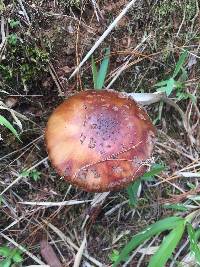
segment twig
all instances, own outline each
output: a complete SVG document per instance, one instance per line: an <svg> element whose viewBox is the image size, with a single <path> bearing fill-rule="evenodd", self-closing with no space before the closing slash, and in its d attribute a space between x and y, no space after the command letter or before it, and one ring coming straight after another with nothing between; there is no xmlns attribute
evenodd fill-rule
<svg viewBox="0 0 200 267"><path fill-rule="evenodd" d="M38 141L39 139L43 138L43 135L42 135L38 137L23 147L14 151L10 152L9 154L5 155L4 156L0 158L0 161L12 155L25 149L30 146L34 143Z"/></svg>
<svg viewBox="0 0 200 267"><path fill-rule="evenodd" d="M75 44L76 56L76 61L77 67L80 63L80 57L78 49L79 48L79 44L80 30L80 23L82 19L83 9L83 5L81 8L81 14L78 25L77 26L76 40ZM79 71L77 74L77 90L80 85L80 89L82 92L82 83L80 75Z"/></svg>
<svg viewBox="0 0 200 267"><path fill-rule="evenodd" d="M153 239L148 245L148 246L144 248L144 252L142 252L142 254L139 260L138 261L137 266L135 267L140 267L145 256L150 248L156 240L158 237L158 235L156 235Z"/></svg>
<svg viewBox="0 0 200 267"><path fill-rule="evenodd" d="M67 243L73 248L77 251L79 250L79 247L74 244L70 238L65 236L59 229L52 224L48 222L49 221L43 219L42 221L56 233L61 239L63 241ZM84 252L83 255L94 264L99 267L103 267L103 264L94 258L88 255L88 253Z"/></svg>
<svg viewBox="0 0 200 267"><path fill-rule="evenodd" d="M187 48L187 46L179 47L175 45L174 46L174 47L184 52L185 50L186 52L185 48ZM200 56L199 56L194 53L190 51L188 51L188 54L194 56L196 58L200 59Z"/></svg>
<svg viewBox="0 0 200 267"><path fill-rule="evenodd" d="M30 122L35 123L33 121L29 119L25 116L11 108L10 108L1 101L0 102L0 109L8 110L11 114L12 116L14 114L18 117L22 119L32 121Z"/></svg>
<svg viewBox="0 0 200 267"><path fill-rule="evenodd" d="M64 90L61 84L60 83L59 79L53 66L49 61L49 70L50 74L52 77L52 78L54 81L58 89L59 95L59 96L63 96L64 94L63 92Z"/></svg>
<svg viewBox="0 0 200 267"><path fill-rule="evenodd" d="M1 36L2 44L4 42L6 38L5 33L4 24L5 26L5 21L3 16L1 16Z"/></svg>
<svg viewBox="0 0 200 267"><path fill-rule="evenodd" d="M91 0L94 10L96 17L98 22L100 22L100 21L99 14L102 20L103 18L103 17L100 10L98 5L95 0Z"/></svg>
<svg viewBox="0 0 200 267"><path fill-rule="evenodd" d="M129 58L121 68L117 70L116 74L115 75L108 85L106 87L108 90L116 80L127 67L131 59L133 58L134 54L129 57ZM135 47L134 52L136 52L139 47L140 49L140 47L145 41L151 37L151 35L147 35L149 36L143 38L140 44L139 44Z"/></svg>
<svg viewBox="0 0 200 267"><path fill-rule="evenodd" d="M28 23L29 24L30 24L30 20L26 11L22 2L22 0L18 0L18 2L22 10L23 14L26 19L26 20Z"/></svg>
<svg viewBox="0 0 200 267"><path fill-rule="evenodd" d="M177 153L179 155L185 156L186 157L192 161L193 161L196 159L194 158L190 155L186 153L185 153L182 151L167 145L160 142L156 142L156 145L161 147L164 148L169 151L173 151Z"/></svg>
<svg viewBox="0 0 200 267"><path fill-rule="evenodd" d="M23 202L17 202L20 204L34 206L42 206L51 207L64 206L77 205L87 203L93 201L91 200L68 200L70 201L56 202L31 202L27 201Z"/></svg>
<svg viewBox="0 0 200 267"><path fill-rule="evenodd" d="M177 32L176 36L177 38L179 34L184 23L186 14L186 7L184 10L183 18L181 23Z"/></svg>
<svg viewBox="0 0 200 267"><path fill-rule="evenodd" d="M5 239L12 243L12 244L18 248L24 253L26 254L31 258L37 263L41 265L45 265L45 263L43 262L34 255L27 250L22 246L20 245L12 239L10 238L6 235L2 233L0 233L1 236Z"/></svg>
<svg viewBox="0 0 200 267"><path fill-rule="evenodd" d="M136 0L132 0L122 11L117 17L109 26L107 29L97 41L87 54L82 61L76 68L69 78L70 79L77 73L82 66L93 53L103 41L113 29L119 21L126 13L131 7L132 6L135 4Z"/></svg>
<svg viewBox="0 0 200 267"><path fill-rule="evenodd" d="M73 267L79 267L81 262L82 256L85 248L86 242L87 241L86 238L86 232L84 232L84 237L80 247L75 257L75 259Z"/></svg>
<svg viewBox="0 0 200 267"><path fill-rule="evenodd" d="M191 130L189 126L188 128L188 125L185 114L184 113L180 107L171 99L167 97L166 96L164 93L129 93L128 95L138 102L139 104L144 105L149 105L156 102L163 101L167 104L171 106L177 110L180 115L183 122L183 125L186 131L190 136L192 139L191 134Z"/></svg>
<svg viewBox="0 0 200 267"><path fill-rule="evenodd" d="M143 244L138 247L129 258L122 266L123 267L131 266L130 265L130 264L133 259L138 252L148 241L147 239L144 243L143 241Z"/></svg>
<svg viewBox="0 0 200 267"><path fill-rule="evenodd" d="M14 226L14 225L19 223L24 217L25 216L21 216L21 217L17 219L7 226L7 227L0 231L0 234Z"/></svg>
<svg viewBox="0 0 200 267"><path fill-rule="evenodd" d="M194 27L195 20L199 17L200 10L198 0L196 0L196 13L192 20L192 24L190 32L192 32L192 31Z"/></svg>
<svg viewBox="0 0 200 267"><path fill-rule="evenodd" d="M2 195L10 188L15 184L20 181L23 177L23 175L19 175L16 179L3 190L0 194L0 196ZM47 157L43 159L37 163L33 166L26 170L28 171L28 172L34 169L43 163L49 158Z"/></svg>
<svg viewBox="0 0 200 267"><path fill-rule="evenodd" d="M96 207L98 206L102 206L107 197L110 193L111 192L105 192L101 193L97 193L95 194L93 199L91 203L91 207L90 207L91 209ZM86 224L86 223L90 217L91 216L87 215L86 216L81 227L81 229L85 229L84 228Z"/></svg>
<svg viewBox="0 0 200 267"><path fill-rule="evenodd" d="M80 21L80 24L87 29L88 29L89 32L94 33L95 33L95 29L91 27L85 23L81 21L79 19L75 17L63 14L55 13L47 13L49 12L45 13L44 14L51 17L53 16L62 17L69 19L70 21L73 20L77 22L78 22Z"/></svg>
<svg viewBox="0 0 200 267"><path fill-rule="evenodd" d="M183 122L183 125L186 131L187 132L188 132L187 123L187 122L184 112L182 110L173 100L166 97L162 97L164 98L162 100L169 105L175 108L177 110L180 115Z"/></svg>
<svg viewBox="0 0 200 267"><path fill-rule="evenodd" d="M173 258L172 262L171 262L169 267L173 267L176 266L178 257L179 257L183 250L185 250L185 249L188 245L189 244L189 240L186 240L184 243L177 252L175 256ZM182 262L184 262L183 259ZM187 266L185 265L184 265L185 267Z"/></svg>
<svg viewBox="0 0 200 267"><path fill-rule="evenodd" d="M5 27L5 21L3 16L1 16L1 36L0 51L0 60L1 60L3 53L4 50L6 45L7 39L6 40Z"/></svg>
<svg viewBox="0 0 200 267"><path fill-rule="evenodd" d="M129 202L129 200L126 200L116 205L113 206L115 207L113 207L105 213L105 216L109 216L118 209L122 208L121 207Z"/></svg>

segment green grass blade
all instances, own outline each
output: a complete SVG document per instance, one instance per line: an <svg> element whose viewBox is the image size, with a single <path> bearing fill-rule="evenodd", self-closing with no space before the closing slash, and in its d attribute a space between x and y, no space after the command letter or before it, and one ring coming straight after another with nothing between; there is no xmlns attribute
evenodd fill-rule
<svg viewBox="0 0 200 267"><path fill-rule="evenodd" d="M167 80L163 80L159 82L154 85L154 87L162 87L167 85Z"/></svg>
<svg viewBox="0 0 200 267"><path fill-rule="evenodd" d="M147 181L152 180L153 177L158 174L162 172L165 168L162 164L156 164L152 165L152 166L149 172L147 172L140 178L144 181Z"/></svg>
<svg viewBox="0 0 200 267"><path fill-rule="evenodd" d="M131 184L127 187L127 192L129 197L129 201L131 206L134 207L136 206L138 197L137 196L138 190L141 183L141 179L137 179L136 181Z"/></svg>
<svg viewBox="0 0 200 267"><path fill-rule="evenodd" d="M0 249L0 255L6 257L8 257L10 255L11 251L11 249L9 247L5 246L1 246Z"/></svg>
<svg viewBox="0 0 200 267"><path fill-rule="evenodd" d="M200 263L200 249L197 243L196 233L195 233L194 229L190 223L188 223L187 226L188 235L190 243L190 249L193 254L194 254L195 258L199 265Z"/></svg>
<svg viewBox="0 0 200 267"><path fill-rule="evenodd" d="M200 237L200 228L196 230L195 235L195 240L196 238L197 242Z"/></svg>
<svg viewBox="0 0 200 267"><path fill-rule="evenodd" d="M0 262L0 267L10 267L11 265L11 260L12 259L8 258L3 260Z"/></svg>
<svg viewBox="0 0 200 267"><path fill-rule="evenodd" d="M181 222L180 220L177 226L176 224L176 228L175 228L163 239L162 243L159 248L153 256L152 256L149 264L148 267L164 267L166 263L171 256L173 252L178 244L184 232L185 228L185 223L183 219Z"/></svg>
<svg viewBox="0 0 200 267"><path fill-rule="evenodd" d="M147 172L142 176L127 187L127 192L129 197L130 205L134 207L136 206L137 202L137 194L139 187L141 183L141 179L143 181L151 181L155 178L153 177L158 174L164 170L166 168L163 165L159 164L153 164L149 172Z"/></svg>
<svg viewBox="0 0 200 267"><path fill-rule="evenodd" d="M172 77L175 78L179 73L184 64L186 59L188 55L188 51L186 49L180 56L178 62L176 64L174 72Z"/></svg>
<svg viewBox="0 0 200 267"><path fill-rule="evenodd" d="M95 89L99 89L98 90L103 88L107 72L109 63L110 52L110 48L107 48L105 54L104 59L103 59L101 64L100 67L99 71L97 75L97 80Z"/></svg>
<svg viewBox="0 0 200 267"><path fill-rule="evenodd" d="M10 122L4 117L1 115L0 116L0 125L4 126L12 132L19 141L21 141L19 136L17 132Z"/></svg>
<svg viewBox="0 0 200 267"><path fill-rule="evenodd" d="M113 265L113 267L115 267L119 265L122 261L124 261L129 254L130 253L141 244L146 240L147 240L155 235L160 233L166 230L170 230L177 227L181 223L185 222L185 220L180 217L170 217L159 221L154 224L153 224L148 227L143 231L133 236L131 240L128 243L122 250L117 260Z"/></svg>
<svg viewBox="0 0 200 267"><path fill-rule="evenodd" d="M160 92L166 92L166 86L162 87L157 88L157 91Z"/></svg>
<svg viewBox="0 0 200 267"><path fill-rule="evenodd" d="M93 80L94 88L96 88L97 84L97 77L98 71L97 73L97 68L93 55L92 58L92 68Z"/></svg>
<svg viewBox="0 0 200 267"><path fill-rule="evenodd" d="M164 208L168 209L171 209L177 211L188 211L188 208L183 204L180 203L176 204L166 204L165 203Z"/></svg>

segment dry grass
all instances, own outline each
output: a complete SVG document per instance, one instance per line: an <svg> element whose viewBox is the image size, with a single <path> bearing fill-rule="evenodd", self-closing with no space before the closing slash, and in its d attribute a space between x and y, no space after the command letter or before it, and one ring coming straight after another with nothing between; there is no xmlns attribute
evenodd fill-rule
<svg viewBox="0 0 200 267"><path fill-rule="evenodd" d="M47 264L40 256L40 242L47 239L64 266L111 266L109 256L114 249L120 250L133 235L151 223L174 213L163 206L167 203L185 203L199 210L199 201L188 202L188 196L198 194L200 190L199 182L200 162L200 129L199 82L200 78L199 65L199 1L164 1L135 1L135 5L122 18L95 51L94 55L97 59L102 59L102 48L110 46L112 51L110 69L106 85L121 91L132 92L154 92L153 84L164 78L172 71L182 49L188 49L190 56L187 62L188 77L185 90L197 98L196 103L189 99L176 102L184 113L186 122L185 129L179 113L170 105L155 104L147 109L153 121L160 115L160 119L157 123L158 137L153 157L156 163L165 163L166 169L162 174L156 177L156 182L145 182L142 187L137 208L130 207L126 190L105 195L96 195L83 192L64 182L53 170L47 158L43 136L48 117L57 104L69 95L84 88L92 88L92 80L90 60L86 62L73 78L69 78L83 58L93 46L96 40L105 33L111 23L125 7L129 1L92 1L81 1L80 6L67 6L65 1L21 1L12 1L6 6L0 0L1 24L0 67L0 87L1 113L9 119L20 132L23 143L18 142L6 128L1 127L0 176L0 237L0 243L21 248L24 252L24 266L37 264L42 265ZM147 266L148 256L143 255L140 247L127 266ZM183 251L176 256L180 262L187 253L185 246ZM38 178L36 182L31 174L31 170L37 170ZM11 27L12 21L18 22L16 26ZM158 243L158 237L149 247ZM24 170L29 170L29 175L24 175ZM17 42L10 39L17 37Z"/></svg>

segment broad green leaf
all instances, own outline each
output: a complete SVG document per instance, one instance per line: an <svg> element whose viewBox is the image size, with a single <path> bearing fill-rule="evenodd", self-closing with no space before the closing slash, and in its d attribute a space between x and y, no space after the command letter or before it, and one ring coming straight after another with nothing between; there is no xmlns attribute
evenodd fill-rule
<svg viewBox="0 0 200 267"><path fill-rule="evenodd" d="M174 88L177 89L183 89L184 85L183 83L179 81L175 81L174 84Z"/></svg>
<svg viewBox="0 0 200 267"><path fill-rule="evenodd" d="M103 59L98 72L97 77L96 88L94 89L98 89L98 90L103 88L107 72L109 63L110 49L111 48L107 48L105 52L105 54L104 59Z"/></svg>
<svg viewBox="0 0 200 267"><path fill-rule="evenodd" d="M132 206L136 206L137 202L137 194L139 187L141 183L141 181L152 181L155 175L156 175L163 171L166 168L163 165L159 164L153 164L149 172L147 172L142 176L134 182L128 186L127 191L129 198L131 207Z"/></svg>
<svg viewBox="0 0 200 267"><path fill-rule="evenodd" d="M0 125L4 126L8 129L14 134L17 139L21 141L19 136L17 132L10 122L4 117L1 115L0 116Z"/></svg>
<svg viewBox="0 0 200 267"><path fill-rule="evenodd" d="M191 99L193 103L196 103L197 101L197 96L194 95L190 93L186 93L187 96L189 96L187 97Z"/></svg>
<svg viewBox="0 0 200 267"><path fill-rule="evenodd" d="M9 247L5 246L1 246L0 249L0 255L6 257L8 257L10 255L11 251L11 249Z"/></svg>
<svg viewBox="0 0 200 267"><path fill-rule="evenodd" d="M17 249L15 253L12 258L12 259L15 263L19 263L23 261L23 258L20 253L22 253L18 250Z"/></svg>
<svg viewBox="0 0 200 267"><path fill-rule="evenodd" d="M167 80L166 90L165 91L167 96L169 96L172 92L175 87L175 80L173 78L169 78L171 79Z"/></svg>
<svg viewBox="0 0 200 267"><path fill-rule="evenodd" d="M115 249L113 250L111 255L109 255L109 258L113 263L116 262L119 257L119 251ZM125 260L128 260L129 259L128 255Z"/></svg>
<svg viewBox="0 0 200 267"><path fill-rule="evenodd" d="M166 263L171 256L173 252L178 244L184 232L185 228L185 221L182 219L177 225L176 223L176 228L175 228L163 239L162 243L159 248L156 252L151 258L148 267L164 267Z"/></svg>
<svg viewBox="0 0 200 267"><path fill-rule="evenodd" d="M24 170L20 173L20 177L21 176L26 178L27 177L29 177L30 171L29 171L25 169L26 170Z"/></svg>
<svg viewBox="0 0 200 267"><path fill-rule="evenodd" d="M161 81L161 83L160 87L157 88L157 91L161 92L165 92L167 96L169 96L175 87L176 83L177 82L173 79L175 78L169 78L168 80L164 81L162 81L166 83L164 84L163 85ZM157 85L159 84L158 82Z"/></svg>
<svg viewBox="0 0 200 267"><path fill-rule="evenodd" d="M191 99L193 103L196 103L197 101L196 95L195 97L194 95L187 92L178 91L176 94L177 99L180 101L180 100Z"/></svg>
<svg viewBox="0 0 200 267"><path fill-rule="evenodd" d="M180 56L178 62L176 64L174 72L172 77L175 78L179 73L184 64L186 59L188 55L188 51L186 49Z"/></svg>
<svg viewBox="0 0 200 267"><path fill-rule="evenodd" d="M42 173L36 170L32 170L30 174L30 176L34 181L38 181L40 178L41 174Z"/></svg>
<svg viewBox="0 0 200 267"><path fill-rule="evenodd" d="M162 172L165 168L164 165L160 164L156 164L152 165L152 166L149 172L146 172L141 178L142 180L147 181L151 180L152 178L153 177L158 174Z"/></svg>
<svg viewBox="0 0 200 267"><path fill-rule="evenodd" d="M17 43L19 39L17 35L18 34L12 33L14 34L9 34L7 37L8 43L11 45L15 46Z"/></svg>
<svg viewBox="0 0 200 267"><path fill-rule="evenodd" d="M96 88L97 84L97 68L93 55L92 57L92 68L93 80L94 88Z"/></svg>
<svg viewBox="0 0 200 267"><path fill-rule="evenodd" d="M118 259L119 255L119 251L115 249L114 249L110 255L109 254L109 259L113 262L114 262Z"/></svg>
<svg viewBox="0 0 200 267"><path fill-rule="evenodd" d="M138 197L137 196L138 190L141 183L141 179L137 179L136 181L131 184L127 187L127 192L129 197L130 205L134 207L135 205L136 207Z"/></svg>
<svg viewBox="0 0 200 267"><path fill-rule="evenodd" d="M11 266L11 259L9 258L6 259L1 261L0 263L0 267L7 267Z"/></svg>
<svg viewBox="0 0 200 267"><path fill-rule="evenodd" d="M12 18L9 22L9 24L11 28L15 28L20 25L20 22L13 19Z"/></svg>
<svg viewBox="0 0 200 267"><path fill-rule="evenodd" d="M186 70L184 70L186 69L182 67L181 70L182 70L182 74L180 75L179 79L181 82L185 82L188 78L188 74Z"/></svg>
<svg viewBox="0 0 200 267"><path fill-rule="evenodd" d="M146 240L147 240L157 234L159 234L164 231L173 229L179 226L186 222L185 221L183 218L173 216L175 217L172 217L166 218L155 223L146 228L145 230L133 236L131 240L128 243L122 250L117 260L113 265L113 267L115 267L119 265L122 261L124 261L129 254L130 253L141 244Z"/></svg>
<svg viewBox="0 0 200 267"><path fill-rule="evenodd" d="M200 263L200 249L197 243L197 241L196 234L194 229L190 223L188 223L187 226L188 235L190 243L190 249L191 251L194 255L199 265Z"/></svg>
<svg viewBox="0 0 200 267"><path fill-rule="evenodd" d="M198 187L194 184L190 182L187 182L187 186L191 189L193 190L197 188Z"/></svg>
<svg viewBox="0 0 200 267"><path fill-rule="evenodd" d="M20 173L21 176L26 178L27 177L28 177L34 180L35 181L39 180L41 175L41 172L40 172L35 169L34 169L30 171L29 171L25 169Z"/></svg>
<svg viewBox="0 0 200 267"><path fill-rule="evenodd" d="M188 210L187 206L186 208L184 204L165 204L164 206L165 208L174 210L179 211L187 211Z"/></svg>

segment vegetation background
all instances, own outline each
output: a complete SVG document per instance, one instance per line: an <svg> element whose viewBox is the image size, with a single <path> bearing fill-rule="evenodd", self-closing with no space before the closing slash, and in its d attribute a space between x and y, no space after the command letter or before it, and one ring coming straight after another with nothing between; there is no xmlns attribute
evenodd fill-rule
<svg viewBox="0 0 200 267"><path fill-rule="evenodd" d="M103 195L87 193L69 185L55 173L48 160L43 138L45 126L49 116L55 107L70 95L85 88L93 88L92 61L88 60L74 77L69 79L73 71L97 40L130 1L124 0L89 0L85 1L71 0L34 0L30 1L14 0L0 0L0 170L0 267L37 265L64 266L149 266L153 267L166 266L199 266L200 254L198 243L199 236L200 192L199 180L200 176L200 83L200 4L198 0L137 0L92 55L97 66L105 56L105 48L110 47L110 64L104 85L119 91L134 92L154 92L158 90L165 92L174 104L160 102L147 107L148 112L158 131L153 158L154 164L150 172L127 189Z"/></svg>

